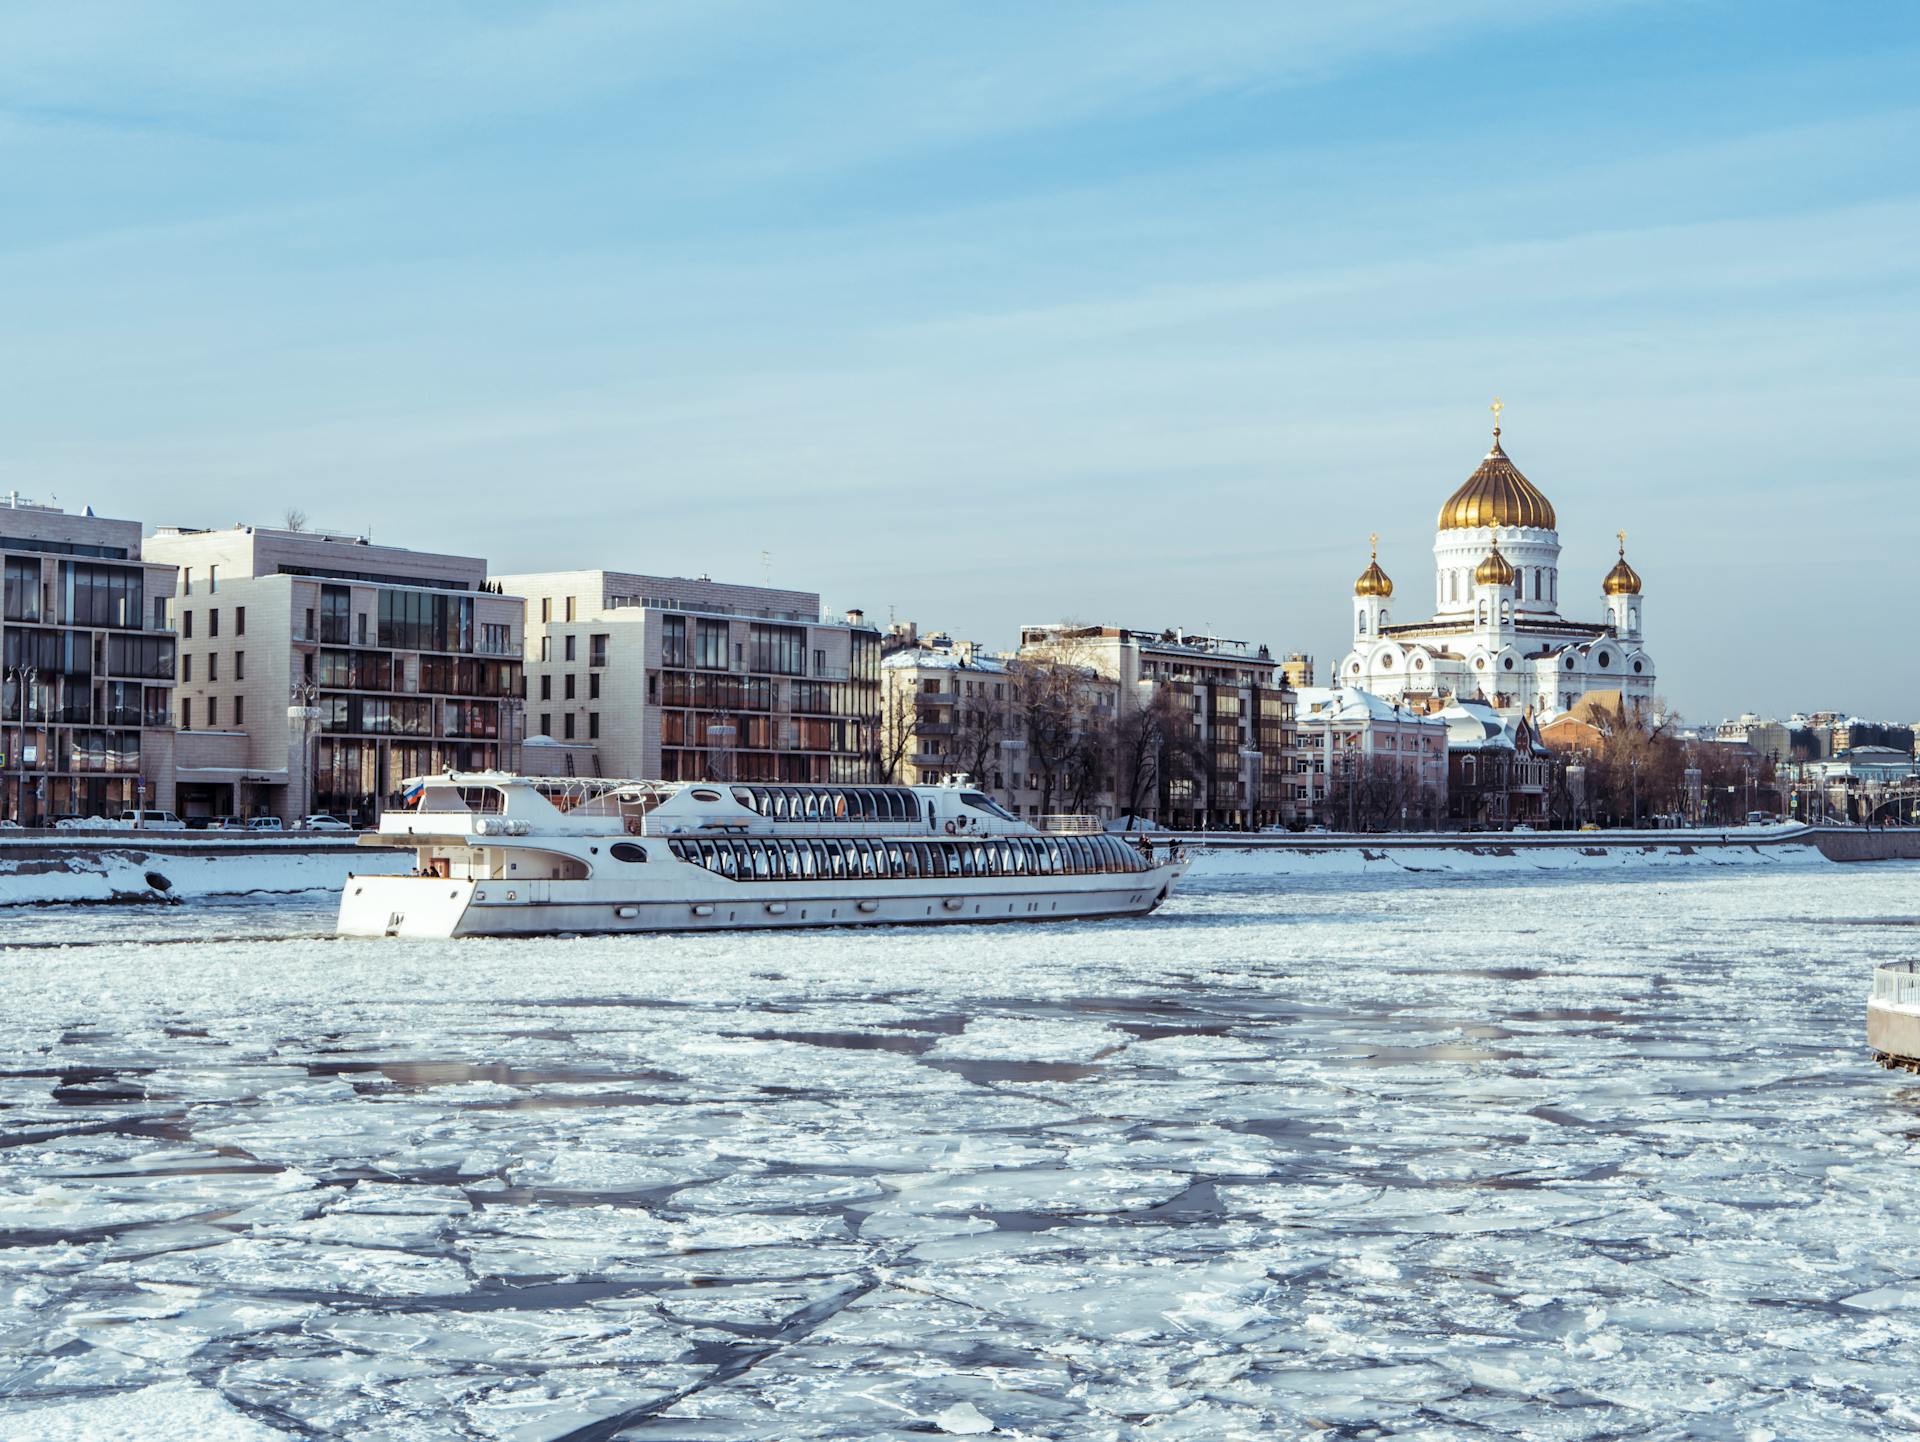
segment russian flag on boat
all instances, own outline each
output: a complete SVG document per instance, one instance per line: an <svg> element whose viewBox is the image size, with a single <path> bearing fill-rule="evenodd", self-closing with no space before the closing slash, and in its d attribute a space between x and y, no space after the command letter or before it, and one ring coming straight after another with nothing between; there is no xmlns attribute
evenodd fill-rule
<svg viewBox="0 0 1920 1442"><path fill-rule="evenodd" d="M410 807L417 805L424 791L424 783L416 781L403 791L403 803Z"/></svg>

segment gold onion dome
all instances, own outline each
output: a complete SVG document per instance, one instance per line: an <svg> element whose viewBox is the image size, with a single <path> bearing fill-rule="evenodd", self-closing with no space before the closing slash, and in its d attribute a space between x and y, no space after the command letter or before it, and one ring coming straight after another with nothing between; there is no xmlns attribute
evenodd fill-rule
<svg viewBox="0 0 1920 1442"><path fill-rule="evenodd" d="M1374 537L1375 545L1368 568L1355 581L1354 594L1358 597L1371 596L1392 597L1394 584L1377 562L1377 537Z"/></svg>
<svg viewBox="0 0 1920 1442"><path fill-rule="evenodd" d="M1492 527L1556 528L1556 516L1551 502L1513 464L1500 446L1500 427L1495 421L1493 447L1472 475L1450 496L1441 509L1437 523L1440 530Z"/></svg>
<svg viewBox="0 0 1920 1442"><path fill-rule="evenodd" d="M1642 581L1638 574L1627 562L1624 555L1624 533L1621 533L1619 559L1602 582L1604 595L1639 595L1642 590Z"/></svg>
<svg viewBox="0 0 1920 1442"><path fill-rule="evenodd" d="M1496 540L1487 556L1481 561L1474 574L1475 585L1512 586L1516 579L1516 573L1513 568L1501 554Z"/></svg>

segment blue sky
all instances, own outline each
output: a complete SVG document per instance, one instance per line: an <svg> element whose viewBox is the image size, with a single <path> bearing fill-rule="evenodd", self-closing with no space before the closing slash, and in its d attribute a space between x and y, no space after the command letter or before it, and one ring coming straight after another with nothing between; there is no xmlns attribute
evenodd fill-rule
<svg viewBox="0 0 1920 1442"><path fill-rule="evenodd" d="M820 590L828 601L1009 645L1019 622L1057 618L1208 628L1333 660L1346 645L1350 586L1374 530L1409 617L1429 593L1434 512L1485 450L1488 399L1505 397L1508 450L1559 509L1567 612L1594 616L1617 528L1647 582L1649 640L1668 697L1687 717L1829 705L1920 720L1903 624L1920 601L1913 434L1920 355L1920 6L1740 3L942 4L119 4L0 5L0 487L161 524L272 522L297 505L318 524L490 557L499 571L595 565L756 580Z"/></svg>

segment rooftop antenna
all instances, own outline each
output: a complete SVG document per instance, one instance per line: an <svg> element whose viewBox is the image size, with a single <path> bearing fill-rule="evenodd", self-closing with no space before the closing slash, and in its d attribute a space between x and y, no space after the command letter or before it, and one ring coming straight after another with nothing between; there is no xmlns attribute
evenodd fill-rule
<svg viewBox="0 0 1920 1442"><path fill-rule="evenodd" d="M760 556L763 574L763 585L770 586L771 566L771 555L770 551L763 549Z"/></svg>

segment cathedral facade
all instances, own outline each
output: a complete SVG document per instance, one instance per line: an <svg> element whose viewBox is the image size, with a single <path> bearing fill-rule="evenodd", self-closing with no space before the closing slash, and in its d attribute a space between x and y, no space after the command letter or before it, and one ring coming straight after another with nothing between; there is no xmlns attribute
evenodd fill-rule
<svg viewBox="0 0 1920 1442"><path fill-rule="evenodd" d="M1435 566L1434 611L1429 619L1398 623L1393 616L1394 584L1374 556L1355 584L1353 647L1338 666L1337 680L1397 702L1419 705L1482 701L1498 707L1530 708L1539 716L1568 711L1588 692L1617 692L1629 707L1654 701L1655 667L1643 644L1643 588L1641 578L1626 560L1622 533L1618 561L1598 587L1606 619L1576 622L1560 615L1559 533L1553 504L1516 467L1501 447L1496 400L1493 448L1441 509L1433 551Z"/></svg>

